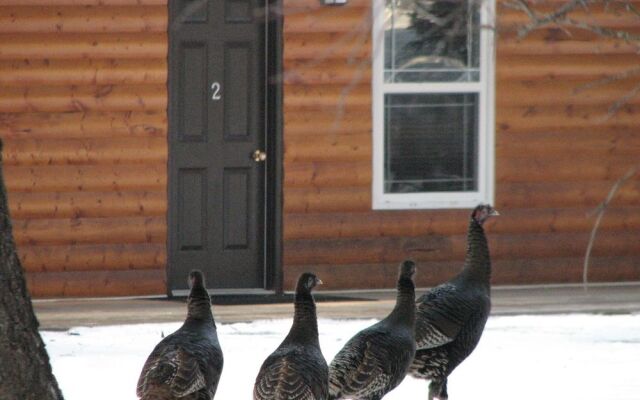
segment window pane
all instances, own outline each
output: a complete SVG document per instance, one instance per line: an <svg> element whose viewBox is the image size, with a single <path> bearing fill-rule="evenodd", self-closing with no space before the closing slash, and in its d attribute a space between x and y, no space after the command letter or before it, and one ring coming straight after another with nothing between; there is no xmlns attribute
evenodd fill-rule
<svg viewBox="0 0 640 400"><path fill-rule="evenodd" d="M478 191L478 107L479 97L477 93L464 93L462 94L385 94L385 140L384 189L385 193L402 193L456 191Z"/></svg>
<svg viewBox="0 0 640 400"><path fill-rule="evenodd" d="M406 82L479 81L479 73L480 2L483 0L386 0L385 17L385 82L391 83Z"/></svg>

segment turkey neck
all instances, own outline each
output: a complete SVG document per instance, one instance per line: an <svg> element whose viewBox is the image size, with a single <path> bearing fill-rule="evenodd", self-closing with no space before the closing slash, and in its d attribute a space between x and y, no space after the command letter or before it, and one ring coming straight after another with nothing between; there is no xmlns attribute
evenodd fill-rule
<svg viewBox="0 0 640 400"><path fill-rule="evenodd" d="M195 321L203 321L212 323L215 328L215 324L211 310L211 304L209 295L204 288L194 288L191 292L188 301L188 313L186 322Z"/></svg>
<svg viewBox="0 0 640 400"><path fill-rule="evenodd" d="M300 343L300 342L315 344L319 346L316 307L312 294L307 289L303 289L296 292L294 304L295 307L293 325L285 341L290 342L294 341Z"/></svg>
<svg viewBox="0 0 640 400"><path fill-rule="evenodd" d="M415 323L415 286L413 280L408 277L401 276L397 283L397 295L395 307L387 318L390 321L407 324L413 326Z"/></svg>
<svg viewBox="0 0 640 400"><path fill-rule="evenodd" d="M481 283L488 288L491 276L491 265L489 251L487 242L483 227L476 221L472 217L469 227L467 241L467 250L463 274L473 281Z"/></svg>

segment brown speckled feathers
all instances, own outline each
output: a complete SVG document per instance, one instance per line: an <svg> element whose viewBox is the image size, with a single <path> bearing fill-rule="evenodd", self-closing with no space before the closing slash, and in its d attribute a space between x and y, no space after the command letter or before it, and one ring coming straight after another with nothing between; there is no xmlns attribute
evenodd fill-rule
<svg viewBox="0 0 640 400"><path fill-rule="evenodd" d="M396 387L404 379L415 352L414 324L415 319L413 274L415 273L415 264L411 261L406 261L401 265L398 281L398 291L395 309L387 317L378 323L361 331L348 341L331 362L330 369L330 394L329 399L340 399L377 400Z"/></svg>
<svg viewBox="0 0 640 400"><path fill-rule="evenodd" d="M314 275L310 273L304 273L299 277L296 289L294 320L290 332L281 344L264 362L257 376L254 387L254 400L326 400L328 393L328 368L319 346L316 310L311 291L321 281Z"/></svg>
<svg viewBox="0 0 640 400"><path fill-rule="evenodd" d="M157 344L145 363L138 381L137 396L143 400L210 400L214 398L223 365L223 355L218 341L215 323L211 312L209 296L204 286L204 279L200 271L192 271L190 275L191 291L188 300L188 315L183 325L175 332L169 335Z"/></svg>

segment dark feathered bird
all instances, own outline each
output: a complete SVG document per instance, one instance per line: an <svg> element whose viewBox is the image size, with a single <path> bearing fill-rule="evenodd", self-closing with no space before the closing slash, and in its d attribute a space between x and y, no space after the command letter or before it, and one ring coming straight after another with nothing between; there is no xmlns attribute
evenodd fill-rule
<svg viewBox="0 0 640 400"><path fill-rule="evenodd" d="M204 277L200 271L192 271L189 276L189 281L191 289L188 299L188 312L187 317L182 327L159 342L149 356L143 367L137 386L137 396L144 400L210 400L214 398L223 366L223 355L218 341L215 322L211 310L210 298L205 288Z"/></svg>
<svg viewBox="0 0 640 400"><path fill-rule="evenodd" d="M395 308L386 318L374 325L361 331L348 341L331 362L329 383L330 399L344 399L377 400L396 387L404 379L415 352L414 326L415 322L415 288L413 280L416 265L411 261L406 261L401 264L397 287L397 298Z"/></svg>
<svg viewBox="0 0 640 400"><path fill-rule="evenodd" d="M326 400L328 393L328 368L319 345L316 309L311 290L318 284L323 283L312 273L303 273L299 278L296 286L294 319L293 324L288 335L276 350L266 359L262 365L255 382L253 396L254 400Z"/></svg>
<svg viewBox="0 0 640 400"><path fill-rule="evenodd" d="M451 280L428 291L417 300L416 332L417 352L409 372L413 377L431 380L429 387L429 399L437 398L443 400L448 398L447 381L449 375L475 348L479 341L490 312L490 285L491 265L489 251L483 227L484 222L490 217L499 214L489 205L479 205L472 212L469 225L467 254L462 271Z"/></svg>

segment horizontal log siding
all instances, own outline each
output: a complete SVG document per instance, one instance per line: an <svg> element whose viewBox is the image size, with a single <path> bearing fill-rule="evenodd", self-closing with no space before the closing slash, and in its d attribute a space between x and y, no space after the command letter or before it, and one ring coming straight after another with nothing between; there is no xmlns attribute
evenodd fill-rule
<svg viewBox="0 0 640 400"><path fill-rule="evenodd" d="M167 0L54 0L1 1L0 12L0 135L4 141L4 170L18 251L26 271L30 290L35 297L144 295L165 293L166 244L167 80Z"/></svg>
<svg viewBox="0 0 640 400"><path fill-rule="evenodd" d="M284 288L291 289L298 274L307 270L317 271L329 289L394 287L397 262L408 256L419 261L418 284L431 286L457 273L464 257L468 210L371 211L372 148L370 0L351 0L343 7L324 7L314 0L284 0L284 141L285 145L284 218ZM498 6L500 34L497 47L496 140L496 206L504 215L487 224L494 260L494 284L572 283L581 281L583 257L594 218L587 215L604 199L614 182L640 160L640 97L635 97L616 115L607 119L607 109L638 82L624 81L576 93L575 88L611 73L620 73L638 65L637 48L624 43L603 40L584 32L575 32L571 38L553 27L534 32L526 39L518 41L512 25L524 21L523 15ZM593 250L590 273L592 281L617 281L640 280L639 232L640 228L640 180L636 178L622 187L605 215ZM588 18L613 28L640 27L639 19L614 18L595 9Z"/></svg>

